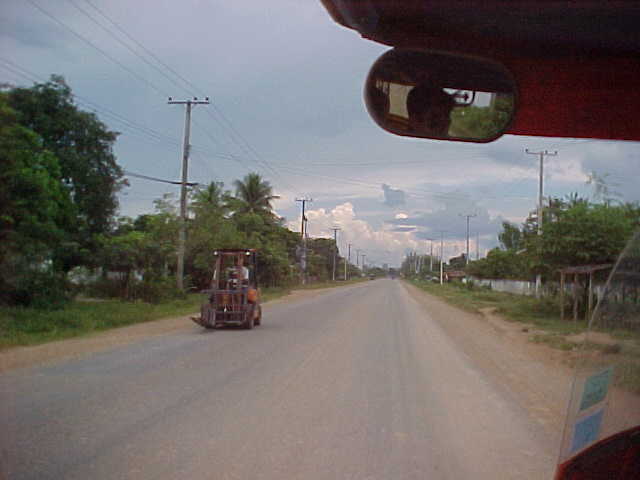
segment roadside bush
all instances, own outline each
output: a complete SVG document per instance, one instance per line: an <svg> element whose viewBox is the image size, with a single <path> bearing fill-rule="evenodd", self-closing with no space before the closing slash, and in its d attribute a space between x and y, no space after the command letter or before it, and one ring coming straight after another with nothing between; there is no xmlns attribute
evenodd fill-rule
<svg viewBox="0 0 640 480"><path fill-rule="evenodd" d="M85 293L89 296L99 298L118 298L123 300L134 301L140 300L144 302L156 304L162 302L186 298L186 293L177 289L175 285L175 279L166 277L164 278L158 278L142 280L130 279L127 283L121 279L114 279L102 278L92 283L85 288ZM188 285L188 278L184 281Z"/></svg>
<svg viewBox="0 0 640 480"><path fill-rule="evenodd" d="M131 287L130 292L131 300L141 300L148 303L158 303L166 301L186 298L186 293L176 287L174 278L169 278L165 277L137 282ZM188 281L184 282L188 285Z"/></svg>
<svg viewBox="0 0 640 480"><path fill-rule="evenodd" d="M103 278L99 279L87 284L83 289L86 296L98 298L120 298L123 294L123 288L122 281L117 279Z"/></svg>
<svg viewBox="0 0 640 480"><path fill-rule="evenodd" d="M12 285L4 285L3 302L12 305L30 307L41 309L53 310L62 308L68 303L72 296L72 290L71 286L63 273L58 273L47 270L28 270L13 279Z"/></svg>

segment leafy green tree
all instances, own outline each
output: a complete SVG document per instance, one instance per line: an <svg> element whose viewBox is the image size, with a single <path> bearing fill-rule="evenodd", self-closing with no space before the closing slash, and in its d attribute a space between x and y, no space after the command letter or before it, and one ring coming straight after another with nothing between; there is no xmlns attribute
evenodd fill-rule
<svg viewBox="0 0 640 480"><path fill-rule="evenodd" d="M5 93L0 95L0 199L0 300L11 303L16 300L18 284L24 284L26 277L36 269L42 273L43 266L51 259L54 248L66 239L66 231L73 222L75 214L68 189L61 183L61 172L57 157L42 147L42 140L32 131L18 124L18 115L8 104ZM29 303L31 296L26 292L19 294L21 303Z"/></svg>
<svg viewBox="0 0 640 480"><path fill-rule="evenodd" d="M108 232L112 218L117 208L116 194L123 184L121 171L112 149L118 133L109 130L93 113L82 111L74 104L71 89L60 76L52 76L49 82L28 88L15 88L7 92L9 105L17 112L19 123L39 135L43 147L54 154L58 160L61 180L69 192L77 213L72 229L73 239L55 254L66 270L91 258L90 252L94 245L94 235Z"/></svg>
<svg viewBox="0 0 640 480"><path fill-rule="evenodd" d="M617 256L622 250L638 224L638 211L626 207L597 204L577 204L562 213L558 220L544 225L539 247L542 252L542 267L549 273L556 269L566 266L606 263L614 262Z"/></svg>
<svg viewBox="0 0 640 480"><path fill-rule="evenodd" d="M502 221L502 232L498 236L499 241L502 247L506 250L510 250L517 251L521 249L523 241L523 235L521 231L518 226L506 221Z"/></svg>
<svg viewBox="0 0 640 480"><path fill-rule="evenodd" d="M494 248L488 252L486 257L472 262L467 266L466 271L468 274L482 278L511 279L528 279L528 272L527 257L512 250L503 250L499 248Z"/></svg>

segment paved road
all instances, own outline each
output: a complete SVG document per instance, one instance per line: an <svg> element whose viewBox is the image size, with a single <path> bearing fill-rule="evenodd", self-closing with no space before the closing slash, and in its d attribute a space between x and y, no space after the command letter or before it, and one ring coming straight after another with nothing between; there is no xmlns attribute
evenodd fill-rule
<svg viewBox="0 0 640 480"><path fill-rule="evenodd" d="M188 324L183 330L52 366L16 370L0 376L0 451L4 472L11 479L50 479L127 478L138 479L471 479L550 478L555 447L515 400L479 368L445 331L423 306L417 303L398 280L377 280L266 307L264 325L251 331L237 330L205 331Z"/></svg>

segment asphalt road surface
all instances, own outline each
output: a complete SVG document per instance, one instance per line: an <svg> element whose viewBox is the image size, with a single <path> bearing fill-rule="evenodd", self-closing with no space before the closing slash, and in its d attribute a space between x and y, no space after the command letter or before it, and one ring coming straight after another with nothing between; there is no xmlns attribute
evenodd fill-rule
<svg viewBox="0 0 640 480"><path fill-rule="evenodd" d="M206 331L186 321L184 329L52 365L11 370L0 376L0 459L3 473L10 479L200 479L539 479L552 477L557 446L548 432L532 419L526 408L471 357L441 325L449 319L435 317L429 308L412 297L400 281L377 280L265 306L263 325L253 330Z"/></svg>

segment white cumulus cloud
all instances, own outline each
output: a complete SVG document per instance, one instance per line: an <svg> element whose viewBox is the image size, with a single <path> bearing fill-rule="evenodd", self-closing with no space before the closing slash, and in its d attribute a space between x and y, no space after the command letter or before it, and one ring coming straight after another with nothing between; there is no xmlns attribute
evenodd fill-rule
<svg viewBox="0 0 640 480"><path fill-rule="evenodd" d="M305 215L308 219L308 232L311 237L333 237L331 228L335 226L341 229L338 233L338 244L341 255L347 255L347 245L351 244L352 260L355 264L355 250L358 249L367 255L366 264L378 263L376 264L388 263L392 265L399 265L406 251L416 249L418 244L410 232L397 232L386 226L376 230L369 222L358 218L352 203L346 202L336 206L332 209L321 208L307 211ZM299 220L289 221L289 226L293 229L298 226Z"/></svg>

